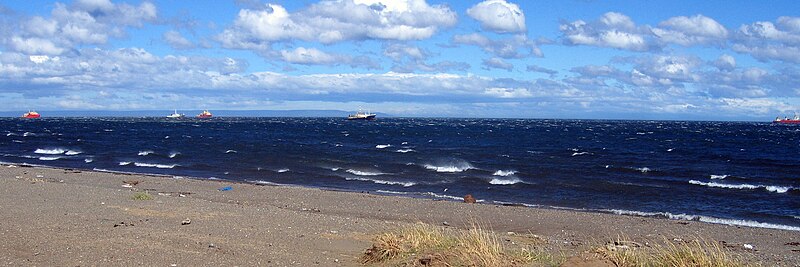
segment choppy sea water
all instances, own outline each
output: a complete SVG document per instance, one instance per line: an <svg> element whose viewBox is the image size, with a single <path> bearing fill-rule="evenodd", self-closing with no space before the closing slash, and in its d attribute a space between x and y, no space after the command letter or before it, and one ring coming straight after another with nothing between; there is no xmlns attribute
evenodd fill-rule
<svg viewBox="0 0 800 267"><path fill-rule="evenodd" d="M457 119L380 119L376 121L347 121L340 118L215 118L210 120L151 118L50 118L31 120L0 118L0 162L106 171L160 174L263 183L286 184L398 195L459 200L470 193L482 202L592 211L800 231L800 127L746 122L614 121L590 120Z"/></svg>

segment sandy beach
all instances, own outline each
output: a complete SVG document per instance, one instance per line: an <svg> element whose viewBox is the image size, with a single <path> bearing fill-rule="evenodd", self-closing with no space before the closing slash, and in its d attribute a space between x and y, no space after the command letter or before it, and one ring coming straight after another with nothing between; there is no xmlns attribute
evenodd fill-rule
<svg viewBox="0 0 800 267"><path fill-rule="evenodd" d="M465 228L475 221L502 235L512 232L533 235L541 239L543 249L570 258L620 236L644 244L656 241L701 238L722 244L724 248L748 263L769 266L800 266L800 232L608 214L499 205L479 204L377 195L364 192L343 192L300 187L260 185L165 176L138 175L0 164L0 240L0 264L11 266L41 265L80 266L106 265L190 266L358 266L360 257L376 235L411 223L422 222L444 227ZM148 191L151 200L134 200L135 194Z"/></svg>

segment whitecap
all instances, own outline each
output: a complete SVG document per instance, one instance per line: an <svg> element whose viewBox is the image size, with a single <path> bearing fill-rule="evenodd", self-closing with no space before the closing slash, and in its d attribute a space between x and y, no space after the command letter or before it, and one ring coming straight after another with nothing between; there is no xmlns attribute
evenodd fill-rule
<svg viewBox="0 0 800 267"><path fill-rule="evenodd" d="M410 187L416 185L416 183L412 182L406 182L390 181L374 179L360 178L346 178L346 180L350 180L365 181L371 182L379 184L396 185L401 185L404 187Z"/></svg>
<svg viewBox="0 0 800 267"><path fill-rule="evenodd" d="M332 167L334 168L330 168L330 170L335 172L341 169L342 168L336 167Z"/></svg>
<svg viewBox="0 0 800 267"><path fill-rule="evenodd" d="M134 165L138 167L151 167L165 169L170 169L175 167L179 165L175 164L168 165L164 164L143 163L135 162Z"/></svg>
<svg viewBox="0 0 800 267"><path fill-rule="evenodd" d="M382 175L385 173L377 172L362 171L358 170L349 169L345 171L347 172L355 175L364 176L375 176Z"/></svg>
<svg viewBox="0 0 800 267"><path fill-rule="evenodd" d="M73 150L69 150L65 152L65 155L77 155L83 153L80 151Z"/></svg>
<svg viewBox="0 0 800 267"><path fill-rule="evenodd" d="M403 153L413 152L416 150L410 149L399 149L397 150L396 151L396 152Z"/></svg>
<svg viewBox="0 0 800 267"><path fill-rule="evenodd" d="M671 152L675 149L672 148L670 148L665 151L670 152Z"/></svg>
<svg viewBox="0 0 800 267"><path fill-rule="evenodd" d="M522 182L519 178L513 177L511 178L494 178L489 182L490 184L499 185L509 185L516 184Z"/></svg>
<svg viewBox="0 0 800 267"><path fill-rule="evenodd" d="M23 132L23 137L34 136L37 134L30 132L25 132L24 134Z"/></svg>
<svg viewBox="0 0 800 267"><path fill-rule="evenodd" d="M575 156L585 155L589 155L592 153L588 152L576 152L572 154L573 158Z"/></svg>
<svg viewBox="0 0 800 267"><path fill-rule="evenodd" d="M637 168L635 169L643 173L647 173L647 172L651 171L651 169L647 167L640 167L642 168Z"/></svg>
<svg viewBox="0 0 800 267"><path fill-rule="evenodd" d="M172 152L169 154L169 158L174 158L182 153L178 152Z"/></svg>
<svg viewBox="0 0 800 267"><path fill-rule="evenodd" d="M150 154L152 154L155 152L151 150L145 150L143 151L139 151L138 154L140 156L146 156Z"/></svg>
<svg viewBox="0 0 800 267"><path fill-rule="evenodd" d="M86 163L90 163L93 162L93 159L89 158L88 158L84 159L85 164Z"/></svg>
<svg viewBox="0 0 800 267"><path fill-rule="evenodd" d="M119 162L119 165L124 166L131 164L133 162L129 162L125 161L127 162Z"/></svg>
<svg viewBox="0 0 800 267"><path fill-rule="evenodd" d="M409 143L407 142L402 142L401 145L406 145Z"/></svg>
<svg viewBox="0 0 800 267"><path fill-rule="evenodd" d="M282 173L287 172L290 170L288 169L287 169L283 168L285 169L280 169L275 172Z"/></svg>
<svg viewBox="0 0 800 267"><path fill-rule="evenodd" d="M700 215L678 214L674 214L667 212L647 212L623 210L612 209L610 210L600 210L603 211L621 215L629 215L647 217L662 217L675 220L682 220L699 221L709 223L737 226L743 226L761 228L777 229L795 231L800 231L800 227L768 223L749 220L730 219L726 219Z"/></svg>
<svg viewBox="0 0 800 267"><path fill-rule="evenodd" d="M426 164L424 166L426 169L433 170L437 172L445 172L449 173L462 172L467 170L474 169L474 167L468 163L461 161L463 162L458 162L454 164L447 164L439 166L438 165Z"/></svg>
<svg viewBox="0 0 800 267"><path fill-rule="evenodd" d="M51 161L60 159L60 157L40 157L37 159L44 161Z"/></svg>
<svg viewBox="0 0 800 267"><path fill-rule="evenodd" d="M7 136L11 136L16 134L10 132L5 135Z"/></svg>
<svg viewBox="0 0 800 267"><path fill-rule="evenodd" d="M498 170L492 174L495 176L504 176L504 177L516 174L517 172L518 171L510 170Z"/></svg>
<svg viewBox="0 0 800 267"><path fill-rule="evenodd" d="M381 149L389 147L391 147L391 145L389 144L385 144L387 145L376 145L376 148Z"/></svg>
<svg viewBox="0 0 800 267"><path fill-rule="evenodd" d="M710 175L710 179L724 179L728 177L730 175Z"/></svg>
<svg viewBox="0 0 800 267"><path fill-rule="evenodd" d="M56 155L65 153L65 150L60 148L56 148L54 149L36 149L34 152L34 153L41 154Z"/></svg>
<svg viewBox="0 0 800 267"><path fill-rule="evenodd" d="M793 187L783 186L763 185L741 184L727 184L712 182L705 182L694 180L690 180L689 183L692 184L705 186L718 188L735 189L748 189L750 190L762 188L768 191L778 193L785 193L789 191L794 189Z"/></svg>
<svg viewBox="0 0 800 267"><path fill-rule="evenodd" d="M237 151L233 150L228 150L225 152L226 154L231 153L237 153Z"/></svg>

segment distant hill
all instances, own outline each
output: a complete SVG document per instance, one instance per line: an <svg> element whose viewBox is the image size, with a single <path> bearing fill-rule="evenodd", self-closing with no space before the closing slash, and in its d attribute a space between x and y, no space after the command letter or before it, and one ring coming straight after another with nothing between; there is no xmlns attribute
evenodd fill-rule
<svg viewBox="0 0 800 267"><path fill-rule="evenodd" d="M330 110L208 110L216 117L345 117L349 114L356 112L354 111ZM104 111L100 110L80 111L53 111L39 110L38 112L44 117L164 117L172 113L174 110L152 110L130 111ZM18 111L14 112L4 111L0 113L0 117L19 117L26 111ZM182 113L188 116L195 116L203 110L178 110L178 113ZM378 113L378 117L392 117L394 116L382 113Z"/></svg>

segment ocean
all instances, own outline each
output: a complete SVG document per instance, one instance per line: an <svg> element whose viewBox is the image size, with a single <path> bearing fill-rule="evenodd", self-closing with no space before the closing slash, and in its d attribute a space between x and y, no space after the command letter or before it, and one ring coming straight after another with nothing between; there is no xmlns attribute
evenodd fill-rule
<svg viewBox="0 0 800 267"><path fill-rule="evenodd" d="M48 118L29 120L0 117L0 162L114 172L140 173L269 184L279 184L459 201L468 193L484 203L578 210L800 231L800 127L753 122L641 121L583 120L381 118L375 121L347 121L342 118L249 118L219 117L208 120L152 118Z"/></svg>

